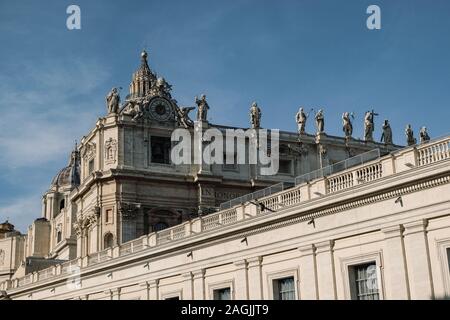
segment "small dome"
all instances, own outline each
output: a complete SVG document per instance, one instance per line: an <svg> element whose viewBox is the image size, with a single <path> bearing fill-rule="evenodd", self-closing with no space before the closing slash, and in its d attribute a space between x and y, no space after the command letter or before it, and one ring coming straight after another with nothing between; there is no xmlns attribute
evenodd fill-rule
<svg viewBox="0 0 450 320"><path fill-rule="evenodd" d="M0 233L5 233L14 231L14 225L12 225L7 219L4 223L0 223Z"/></svg>
<svg viewBox="0 0 450 320"><path fill-rule="evenodd" d="M156 75L153 73L148 64L148 59L147 61L148 55L145 49L141 54L141 64L139 68L134 72L132 77L132 81L130 85L130 93L127 97L127 99L130 98L144 97L148 94L151 88L156 82Z"/></svg>
<svg viewBox="0 0 450 320"><path fill-rule="evenodd" d="M67 186L75 186L79 184L80 182L79 168L75 167L69 166L64 168L53 178L52 182L52 186L64 187Z"/></svg>
<svg viewBox="0 0 450 320"><path fill-rule="evenodd" d="M69 165L61 170L59 172L53 179L51 184L53 188L55 186L58 187L74 187L80 185L80 160L79 153L75 145L75 150L71 154Z"/></svg>

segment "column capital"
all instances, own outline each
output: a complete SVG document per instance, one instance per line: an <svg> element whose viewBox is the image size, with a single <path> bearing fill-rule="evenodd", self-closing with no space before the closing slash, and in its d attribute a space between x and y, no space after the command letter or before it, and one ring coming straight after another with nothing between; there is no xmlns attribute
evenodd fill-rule
<svg viewBox="0 0 450 320"><path fill-rule="evenodd" d="M206 270L204 269L200 269L192 271L192 275L193 279L197 279L202 278L204 277L205 273Z"/></svg>
<svg viewBox="0 0 450 320"><path fill-rule="evenodd" d="M257 267L261 265L262 260L262 256L258 256L256 257L252 257L247 259L248 268L255 267Z"/></svg>
<svg viewBox="0 0 450 320"><path fill-rule="evenodd" d="M113 288L109 290L111 292L109 293L116 294L121 292L121 288L120 287L118 288Z"/></svg>
<svg viewBox="0 0 450 320"><path fill-rule="evenodd" d="M315 243L314 246L316 250L316 253L318 253L330 251L333 249L334 245L334 240L326 240L328 241L318 242L320 243Z"/></svg>
<svg viewBox="0 0 450 320"><path fill-rule="evenodd" d="M404 229L402 225L393 225L395 226L391 226L381 229L381 231L384 235L385 239L395 238L397 237L401 237L403 233Z"/></svg>
<svg viewBox="0 0 450 320"><path fill-rule="evenodd" d="M181 275L184 280L192 280L193 276L193 273L189 271L190 272L186 272L182 274Z"/></svg>
<svg viewBox="0 0 450 320"><path fill-rule="evenodd" d="M301 256L313 255L315 253L316 249L316 247L312 244L308 244L310 245L305 245L297 248L300 252L300 256L303 257Z"/></svg>
<svg viewBox="0 0 450 320"><path fill-rule="evenodd" d="M154 279L147 281L149 289L150 288L154 288L158 286L159 285L159 281L161 280L158 279Z"/></svg>
<svg viewBox="0 0 450 320"><path fill-rule="evenodd" d="M422 220L411 222L402 225L405 228L404 235L409 235L411 234L425 232L428 225L428 221L426 219L422 219Z"/></svg>
<svg viewBox="0 0 450 320"><path fill-rule="evenodd" d="M247 261L244 259L236 261L233 262L233 263L237 270L238 269L243 269L247 267Z"/></svg>

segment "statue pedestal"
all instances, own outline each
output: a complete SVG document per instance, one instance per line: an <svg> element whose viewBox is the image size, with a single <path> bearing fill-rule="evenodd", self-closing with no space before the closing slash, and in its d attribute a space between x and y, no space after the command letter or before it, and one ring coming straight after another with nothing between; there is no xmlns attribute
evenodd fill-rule
<svg viewBox="0 0 450 320"><path fill-rule="evenodd" d="M322 140L326 139L327 136L325 132L320 132L316 133L315 141L318 145L321 141Z"/></svg>

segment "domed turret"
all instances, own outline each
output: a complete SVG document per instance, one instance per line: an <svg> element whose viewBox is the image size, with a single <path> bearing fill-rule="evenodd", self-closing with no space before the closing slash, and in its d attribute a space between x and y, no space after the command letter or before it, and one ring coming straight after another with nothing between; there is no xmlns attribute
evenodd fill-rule
<svg viewBox="0 0 450 320"><path fill-rule="evenodd" d="M0 224L0 239L2 239L6 237L13 232L16 233L15 227L7 220L5 222L1 223Z"/></svg>
<svg viewBox="0 0 450 320"><path fill-rule="evenodd" d="M148 56L147 52L144 49L141 54L141 65L137 71L133 75L132 81L130 85L130 93L127 97L127 99L132 98L144 97L148 94L152 86L156 81L156 76L151 70L148 64L147 58Z"/></svg>
<svg viewBox="0 0 450 320"><path fill-rule="evenodd" d="M80 158L79 153L77 149L77 145L75 145L75 149L72 151L69 162L68 166L59 171L59 173L54 177L50 186L59 188L64 187L74 187L80 185Z"/></svg>

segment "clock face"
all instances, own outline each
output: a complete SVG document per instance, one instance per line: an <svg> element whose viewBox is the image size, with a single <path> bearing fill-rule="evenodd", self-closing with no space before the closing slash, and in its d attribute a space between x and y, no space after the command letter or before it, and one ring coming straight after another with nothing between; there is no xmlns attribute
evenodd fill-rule
<svg viewBox="0 0 450 320"><path fill-rule="evenodd" d="M171 116L172 114L172 110L170 102L163 98L155 98L150 101L149 108L150 115L155 119L159 121L164 121L168 120Z"/></svg>

